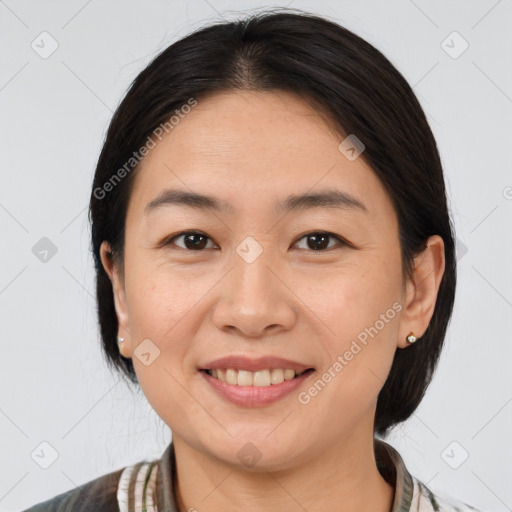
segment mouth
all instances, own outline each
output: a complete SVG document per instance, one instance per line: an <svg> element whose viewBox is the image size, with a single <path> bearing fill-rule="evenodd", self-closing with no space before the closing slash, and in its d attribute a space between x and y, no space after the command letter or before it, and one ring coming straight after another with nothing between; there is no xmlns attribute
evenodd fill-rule
<svg viewBox="0 0 512 512"><path fill-rule="evenodd" d="M251 371L233 368L215 368L211 369L204 369L200 370L211 377L229 385L240 386L249 386L262 387L275 386L281 384L286 381L290 381L298 378L303 375L313 372L315 368L310 368L298 370L287 368L280 368L264 369L256 371Z"/></svg>
<svg viewBox="0 0 512 512"><path fill-rule="evenodd" d="M207 386L218 396L237 406L247 408L256 408L268 406L296 392L310 380L316 372L313 368L309 368L297 370L281 368L266 369L253 371L239 370L232 368L217 368L215 369L200 369L198 373L202 376Z"/></svg>
<svg viewBox="0 0 512 512"><path fill-rule="evenodd" d="M311 365L272 355L263 355L255 358L253 354L231 354L201 364L197 367L198 372L203 378L209 389L222 398L238 406L251 408L267 406L288 396L306 384L316 371Z"/></svg>

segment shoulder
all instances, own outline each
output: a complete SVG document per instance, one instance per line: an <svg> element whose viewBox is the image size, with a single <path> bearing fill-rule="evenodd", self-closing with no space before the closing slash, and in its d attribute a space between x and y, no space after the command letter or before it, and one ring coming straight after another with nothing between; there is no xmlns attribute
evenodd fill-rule
<svg viewBox="0 0 512 512"><path fill-rule="evenodd" d="M434 492L425 484L413 476L413 493L411 506L410 510L416 512L477 512L490 512L475 507L451 495L441 491Z"/></svg>
<svg viewBox="0 0 512 512"><path fill-rule="evenodd" d="M142 508L144 503L148 511L153 510L157 499L157 478L158 470L162 459L144 460L101 476L66 492L59 494L48 500L36 504L22 512L116 512Z"/></svg>
<svg viewBox="0 0 512 512"><path fill-rule="evenodd" d="M88 511L119 512L118 497L119 484L123 475L132 470L140 467L144 463L140 462L132 466L128 466L101 476L70 490L57 495L49 499L36 504L22 512L84 512Z"/></svg>
<svg viewBox="0 0 512 512"><path fill-rule="evenodd" d="M152 512L159 510L171 510L176 509L172 486L175 463L173 445L171 441L161 457L157 459L146 459L101 476L85 483L76 488L58 495L50 499L36 504L22 512L126 512L134 510L146 510Z"/></svg>

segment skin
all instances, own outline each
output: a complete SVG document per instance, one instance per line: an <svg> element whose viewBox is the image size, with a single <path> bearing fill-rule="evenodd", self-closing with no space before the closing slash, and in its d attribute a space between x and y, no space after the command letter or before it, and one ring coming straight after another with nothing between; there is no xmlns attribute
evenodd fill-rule
<svg viewBox="0 0 512 512"><path fill-rule="evenodd" d="M443 240L436 235L429 238L427 247L415 260L414 278L402 281L397 217L383 185L362 157L350 162L337 148L343 138L301 98L282 92L233 92L204 98L145 158L136 176L126 218L124 273L112 262L107 241L101 247L102 262L112 281L120 335L126 339L120 349L125 357L131 357L142 390L155 411L172 430L178 469L177 491L180 511L199 510L257 511L331 510L383 512L391 510L395 491L379 474L373 451L373 427L377 396L388 374L395 351L408 349L406 337L411 330L420 338L430 323L445 263ZM239 407L217 396L196 368L225 354L274 355L308 364L317 370L298 391L307 390L351 345L361 331L374 324L396 302L402 308L307 405L299 403L296 391L272 404L257 408ZM313 192L328 187L349 192L367 206L368 212L324 207L277 214L272 207L291 193ZM145 216L144 207L167 187L216 196L232 205L232 211L219 213L178 205L164 206ZM174 245L158 246L163 239L187 230L199 230L207 236L207 246L199 251L187 248L183 236L173 240ZM250 265L238 255L235 248L249 235L260 244L264 252ZM330 238L326 249L314 251L305 234L329 231L348 241L352 247ZM146 367L133 352L145 338L159 348L161 354ZM236 454L250 441L262 456L252 468L245 465Z"/></svg>

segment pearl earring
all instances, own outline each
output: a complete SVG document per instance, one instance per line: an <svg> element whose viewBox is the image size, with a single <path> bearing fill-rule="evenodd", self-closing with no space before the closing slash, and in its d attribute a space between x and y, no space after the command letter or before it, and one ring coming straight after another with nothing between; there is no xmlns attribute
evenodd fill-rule
<svg viewBox="0 0 512 512"><path fill-rule="evenodd" d="M412 344L413 343L417 340L417 338L412 331L407 335L406 339L408 342Z"/></svg>
<svg viewBox="0 0 512 512"><path fill-rule="evenodd" d="M117 342L118 344L124 342L125 340L125 338L117 337Z"/></svg>

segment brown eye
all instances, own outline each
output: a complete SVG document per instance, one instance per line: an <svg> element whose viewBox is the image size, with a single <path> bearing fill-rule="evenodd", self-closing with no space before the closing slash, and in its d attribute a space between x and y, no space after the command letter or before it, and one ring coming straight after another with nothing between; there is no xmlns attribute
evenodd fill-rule
<svg viewBox="0 0 512 512"><path fill-rule="evenodd" d="M201 251L207 248L215 248L215 246L208 247L208 242L212 240L204 233L193 231L185 231L177 234L170 238L162 244L164 246L173 245L189 251ZM338 243L337 246L346 246L350 245L338 236L327 232L313 232L305 234L296 242L306 239L306 247L300 248L312 251L323 252L334 247L330 242L335 239ZM180 239L184 239L181 244L175 243L175 241Z"/></svg>
<svg viewBox="0 0 512 512"><path fill-rule="evenodd" d="M193 231L187 231L174 236L167 241L166 241L164 245L168 245L181 238L183 238L183 246L176 244L179 247L192 251L200 251L207 247L208 240L212 240L208 236L202 233Z"/></svg>
<svg viewBox="0 0 512 512"><path fill-rule="evenodd" d="M311 232L301 237L298 241L306 239L306 249L317 251L322 251L326 249L330 248L329 243L330 239L335 239L340 243L337 245L347 245L341 238L336 235L330 233L324 232Z"/></svg>

